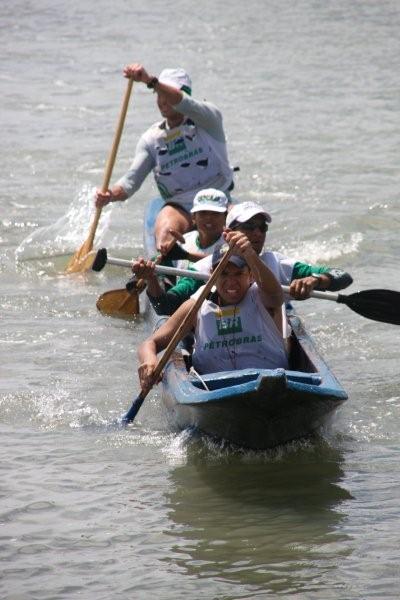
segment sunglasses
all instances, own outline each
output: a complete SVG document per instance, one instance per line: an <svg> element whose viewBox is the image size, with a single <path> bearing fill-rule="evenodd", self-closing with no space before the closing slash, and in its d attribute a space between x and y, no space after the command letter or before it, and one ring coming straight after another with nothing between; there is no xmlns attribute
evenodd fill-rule
<svg viewBox="0 0 400 600"><path fill-rule="evenodd" d="M239 229L243 231L253 231L257 229L259 229L261 233L266 233L268 230L268 224L265 222L261 223L257 223L246 222L242 223L236 223L233 225L231 225L231 229L235 230Z"/></svg>

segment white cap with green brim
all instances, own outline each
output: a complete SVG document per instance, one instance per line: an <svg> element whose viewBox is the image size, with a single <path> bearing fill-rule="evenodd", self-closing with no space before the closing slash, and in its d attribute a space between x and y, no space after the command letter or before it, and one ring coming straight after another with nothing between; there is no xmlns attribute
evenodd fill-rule
<svg viewBox="0 0 400 600"><path fill-rule="evenodd" d="M159 82L181 90L185 92L190 95L191 93L192 84L191 80L189 76L184 69L180 68L165 68L160 74L158 78Z"/></svg>
<svg viewBox="0 0 400 600"><path fill-rule="evenodd" d="M228 213L226 221L226 226L231 227L232 223L243 223L249 220L254 216L259 214L263 216L267 223L271 223L271 217L267 211L260 205L254 202L249 201L233 205L231 209Z"/></svg>
<svg viewBox="0 0 400 600"><path fill-rule="evenodd" d="M228 200L226 196L222 191L212 188L207 188L199 191L196 195L193 201L193 206L190 212L194 213L202 211L211 211L221 213L226 213L228 205Z"/></svg>

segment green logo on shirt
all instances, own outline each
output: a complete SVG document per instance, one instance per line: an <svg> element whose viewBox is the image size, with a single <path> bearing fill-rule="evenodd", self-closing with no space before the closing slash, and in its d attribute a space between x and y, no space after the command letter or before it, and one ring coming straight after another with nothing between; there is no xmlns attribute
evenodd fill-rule
<svg viewBox="0 0 400 600"><path fill-rule="evenodd" d="M242 326L241 319L239 315L234 317L228 317L216 318L216 323L218 335L223 336L229 334L239 333L243 331Z"/></svg>
<svg viewBox="0 0 400 600"><path fill-rule="evenodd" d="M167 144L168 149L168 153L170 156L173 155L177 154L177 153L186 151L186 147L184 139L182 137L175 140L171 143Z"/></svg>

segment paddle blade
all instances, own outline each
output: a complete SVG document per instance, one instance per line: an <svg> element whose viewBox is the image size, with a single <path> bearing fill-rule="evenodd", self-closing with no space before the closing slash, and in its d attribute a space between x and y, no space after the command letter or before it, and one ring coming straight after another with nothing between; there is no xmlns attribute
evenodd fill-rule
<svg viewBox="0 0 400 600"><path fill-rule="evenodd" d="M122 424L126 425L134 420L146 396L146 394L142 391L139 395L133 402L130 408L125 415L121 418Z"/></svg>
<svg viewBox="0 0 400 600"><path fill-rule="evenodd" d="M126 319L131 319L140 313L139 304L139 297L137 291L133 290L130 294L125 288L123 289L113 290L103 293L98 299L96 303L97 308L103 315Z"/></svg>
<svg viewBox="0 0 400 600"><path fill-rule="evenodd" d="M400 292L390 290L378 289L372 289L355 293L348 296L338 294L337 302L346 304L351 309L355 312L367 318L377 321L398 325L400 325Z"/></svg>
<svg viewBox="0 0 400 600"><path fill-rule="evenodd" d="M95 253L91 252L94 244L87 239L75 253L67 265L65 272L69 274L79 272L83 272L91 268L95 258Z"/></svg>
<svg viewBox="0 0 400 600"><path fill-rule="evenodd" d="M106 264L107 262L107 252L106 248L101 248L96 254L95 258L91 267L93 271L98 272L102 270Z"/></svg>

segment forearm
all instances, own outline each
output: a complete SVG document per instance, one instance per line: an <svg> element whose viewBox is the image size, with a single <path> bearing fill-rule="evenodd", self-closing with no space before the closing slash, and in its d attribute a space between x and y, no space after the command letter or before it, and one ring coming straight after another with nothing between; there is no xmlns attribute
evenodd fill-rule
<svg viewBox="0 0 400 600"><path fill-rule="evenodd" d="M259 257L254 251L246 255L246 260L252 273L255 282L256 282L261 294L263 302L268 308L277 308L281 306L284 301L284 298L282 288L275 276L269 268Z"/></svg>
<svg viewBox="0 0 400 600"><path fill-rule="evenodd" d="M150 301L155 311L159 315L172 315L182 303L184 301L174 294L170 292L166 292L162 291L160 294L151 295L147 289L147 294Z"/></svg>
<svg viewBox="0 0 400 600"><path fill-rule="evenodd" d="M298 279L302 279L314 275L318 275L319 280L314 289L331 291L335 292L345 288L352 284L353 280L350 274L341 269L318 265L312 265L300 262L296 262L293 267L291 281Z"/></svg>
<svg viewBox="0 0 400 600"><path fill-rule="evenodd" d="M147 279L147 291L148 295L154 298L156 298L160 296L164 293L164 291L159 281L158 277L154 276Z"/></svg>
<svg viewBox="0 0 400 600"><path fill-rule="evenodd" d="M314 273L311 275L317 279L317 284L314 289L322 290L322 291L330 289L329 288L331 283L331 279L328 274L320 273Z"/></svg>
<svg viewBox="0 0 400 600"><path fill-rule="evenodd" d="M127 199L128 195L123 187L117 184L111 188L110 192L110 202L114 202L123 201Z"/></svg>
<svg viewBox="0 0 400 600"><path fill-rule="evenodd" d="M137 353L138 359L140 364L149 363L155 363L157 356L157 351L155 341L151 338L147 338L139 347Z"/></svg>
<svg viewBox="0 0 400 600"><path fill-rule="evenodd" d="M160 92L171 106L177 106L182 100L184 96L183 92L179 89L170 86L157 80L157 82L154 87L154 89L158 95ZM153 78L149 79L149 83L150 82Z"/></svg>

